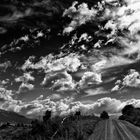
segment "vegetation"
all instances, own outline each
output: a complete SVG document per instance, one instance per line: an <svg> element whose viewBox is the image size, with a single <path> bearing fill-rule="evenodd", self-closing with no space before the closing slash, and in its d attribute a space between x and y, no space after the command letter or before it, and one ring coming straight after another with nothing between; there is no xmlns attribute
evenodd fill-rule
<svg viewBox="0 0 140 140"><path fill-rule="evenodd" d="M106 120L104 119L109 119L109 116L107 112L105 111L104 111L100 114L100 118Z"/></svg>
<svg viewBox="0 0 140 140"><path fill-rule="evenodd" d="M140 108L136 108L132 105L126 105L122 110L122 114L119 118L120 120L124 120L129 122L137 126L140 126Z"/></svg>
<svg viewBox="0 0 140 140"><path fill-rule="evenodd" d="M61 117L57 116L53 118L51 118L51 111L46 111L45 115L43 116L42 121L37 120L33 120L31 123L31 124L26 125L22 124L17 124L13 125L9 124L3 124L0 128L0 140L87 140L88 137L93 133L95 126L100 120L101 119L97 117L93 115L94 116L81 116L81 114L79 111L74 114L76 115L70 115L66 117Z"/></svg>

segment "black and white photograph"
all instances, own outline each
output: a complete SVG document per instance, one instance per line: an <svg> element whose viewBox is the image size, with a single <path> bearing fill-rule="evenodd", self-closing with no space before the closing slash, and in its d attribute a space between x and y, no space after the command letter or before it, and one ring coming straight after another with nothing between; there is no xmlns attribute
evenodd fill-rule
<svg viewBox="0 0 140 140"><path fill-rule="evenodd" d="M0 0L0 140L140 140L140 0Z"/></svg>

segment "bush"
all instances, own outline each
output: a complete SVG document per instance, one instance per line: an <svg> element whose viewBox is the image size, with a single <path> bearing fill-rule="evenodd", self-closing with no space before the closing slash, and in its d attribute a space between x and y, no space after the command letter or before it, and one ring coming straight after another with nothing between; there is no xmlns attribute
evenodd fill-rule
<svg viewBox="0 0 140 140"><path fill-rule="evenodd" d="M103 119L109 119L109 116L107 112L105 111L104 111L100 114L100 118Z"/></svg>
<svg viewBox="0 0 140 140"><path fill-rule="evenodd" d="M136 108L132 105L126 105L122 110L122 114L119 118L120 120L124 120L129 122L135 125L140 126L140 109L138 108Z"/></svg>
<svg viewBox="0 0 140 140"><path fill-rule="evenodd" d="M98 117L92 116L82 116L80 112L76 112L74 115L66 116L68 117L63 117L57 116L53 118L51 118L51 112L46 111L45 115L43 116L43 120L41 121L37 120L33 120L31 123L31 125L27 125L26 130L25 127L19 127L16 125L14 126L4 127L5 134L3 138L3 139L16 140L64 140L68 139L73 140L87 140L88 137L93 133L95 126L98 122L100 120ZM77 120L77 116L79 117ZM1 136L1 132L0 134Z"/></svg>
<svg viewBox="0 0 140 140"><path fill-rule="evenodd" d="M135 107L134 109L133 105L126 105L122 110L122 114L125 115L131 115L134 111Z"/></svg>
<svg viewBox="0 0 140 140"><path fill-rule="evenodd" d="M43 117L43 121L46 122L51 118L51 111L47 110L45 113L45 115Z"/></svg>

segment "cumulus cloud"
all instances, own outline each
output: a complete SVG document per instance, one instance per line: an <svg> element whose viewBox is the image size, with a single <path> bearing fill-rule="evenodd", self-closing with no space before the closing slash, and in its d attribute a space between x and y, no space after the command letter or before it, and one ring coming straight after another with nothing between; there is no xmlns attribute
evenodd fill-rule
<svg viewBox="0 0 140 140"><path fill-rule="evenodd" d="M42 83L42 85L46 86L47 88L47 86L53 90L60 91L70 90L74 90L76 86L76 82L73 80L72 76L65 71L64 72L52 73L50 73L46 74L46 75Z"/></svg>
<svg viewBox="0 0 140 140"><path fill-rule="evenodd" d="M0 100L2 101L13 100L12 96L13 96L12 90L7 90L6 88L2 87L0 87Z"/></svg>
<svg viewBox="0 0 140 140"><path fill-rule="evenodd" d="M127 75L124 77L122 85L132 87L139 87L140 85L140 76L139 72L135 71L137 70L131 69L128 74L129 75Z"/></svg>
<svg viewBox="0 0 140 140"><path fill-rule="evenodd" d="M27 72L23 74L24 75L16 78L15 77L15 81L18 82L25 82L25 83L29 81L34 81L36 79L32 76L31 75L30 71L28 74Z"/></svg>
<svg viewBox="0 0 140 140"><path fill-rule="evenodd" d="M29 90L33 90L34 89L34 85L29 83L21 83L20 87L19 85L18 93L22 93L28 91Z"/></svg>
<svg viewBox="0 0 140 140"><path fill-rule="evenodd" d="M71 54L68 55L63 57L63 55L61 58L57 58L57 56L53 56L52 54L47 55L46 57L42 57L40 61L34 64L33 64L31 60L32 60L32 57L28 59L22 67L23 70L28 69L43 69L45 72L46 73L54 71L54 72L57 71L65 70L73 72L77 71L78 67L82 64L81 63L79 59L79 56L76 54L71 53Z"/></svg>
<svg viewBox="0 0 140 140"><path fill-rule="evenodd" d="M140 107L140 100L134 99L127 100L125 101L121 101L117 99L108 97L106 97L104 98L98 99L98 100L90 104L83 104L82 102L78 101L73 101L73 99L71 98L66 98L55 102L49 99L39 100L35 100L29 103L24 104L16 106L18 107L17 111L21 112L19 113L25 113L27 116L34 117L32 116L36 117L42 115L43 115L46 110L51 110L54 117L56 115L63 116L75 113L77 111L81 111L81 114L85 115L98 114L105 110L109 113L112 114L116 113L120 113L121 110L125 105L132 104L136 107Z"/></svg>
<svg viewBox="0 0 140 140"><path fill-rule="evenodd" d="M41 95L37 98L34 100L29 102L25 102L20 100L14 100L12 97L12 91L9 91L3 88L1 88L0 91L0 98L1 98L3 102L1 102L0 107L2 109L7 110L14 111L23 115L34 118L34 117L43 116L46 110L51 110L53 115L53 116L58 115L63 116L75 113L77 111L82 111L80 112L84 115L98 114L105 110L109 113L112 114L116 113L120 113L121 109L126 105L131 104L135 106L136 107L140 107L140 100L136 99L125 100L121 100L113 98L107 97L99 99L98 100L93 102L93 101L88 104L83 103L80 101L75 101L74 98L70 97L69 97L62 99L61 100L59 95L54 94L54 96L49 96L46 98L43 97L43 95ZM52 101L56 99L58 100L56 101Z"/></svg>
<svg viewBox="0 0 140 140"><path fill-rule="evenodd" d="M96 73L92 72L88 71L90 72L85 72L78 84L79 84L80 87L84 87L85 85L89 85L98 84L102 82L101 78L101 74Z"/></svg>
<svg viewBox="0 0 140 140"><path fill-rule="evenodd" d="M140 12L140 3L138 0L134 0L128 1L129 0L125 0L121 1L114 1L118 4L117 5L113 7L111 6L107 6L107 9L105 6L104 13L104 18L107 19L111 19L105 24L104 29L111 29L111 33L106 37L113 39L114 37L116 38L120 38L119 41L124 49L121 53L123 54L121 55L128 55L130 56L134 54L134 53L138 53L140 52L139 48L140 40L139 34L140 28L140 20L139 16ZM106 0L105 2L110 3L108 4L115 2L111 0ZM118 35L119 30L123 35Z"/></svg>
<svg viewBox="0 0 140 140"><path fill-rule="evenodd" d="M98 40L96 44L93 46L96 48L102 48L102 46L107 45L109 44L107 43L119 42L118 46L121 45L123 49L119 50L121 51L116 52L119 57L122 58L126 59L125 55L128 55L128 58L135 53L139 53L140 52L139 45L140 39L139 35L140 27L140 17L139 19L140 11L140 2L137 0L130 0L132 1L125 0L121 1L115 0L105 0L101 2L98 2L96 6L94 6L94 8L89 9L87 4L83 3L79 5L78 2L74 2L71 7L65 10L63 16L67 16L71 18L72 20L70 24L64 29L64 33L69 33L74 30L79 26L89 21L92 22L99 22L99 24L100 30L99 30L97 35L101 34L102 36L105 32L105 36L107 37L107 41L105 44L100 41L102 40ZM107 24L103 25L100 25L100 21L103 21ZM111 30L111 33L106 31ZM101 13L103 14L98 14Z"/></svg>
<svg viewBox="0 0 140 140"><path fill-rule="evenodd" d="M27 72L23 74L24 75L16 78L15 79L16 82L20 82L21 83L17 92L18 93L25 92L29 90L33 90L34 89L34 85L28 82L34 81L35 79L31 74L31 72Z"/></svg>
<svg viewBox="0 0 140 140"><path fill-rule="evenodd" d="M112 88L112 91L116 91L121 89L125 87L130 87L139 88L140 86L140 73L135 70L136 69L130 69L129 73L127 75L126 74L122 80L117 80L115 84L115 87Z"/></svg>
<svg viewBox="0 0 140 140"><path fill-rule="evenodd" d="M92 19L94 19L94 18L97 13L97 11L93 8L89 9L88 5L85 3L83 3L77 6L79 7L77 9L76 6L78 4L77 0L76 2L73 2L72 6L65 10L63 14L63 16L67 16L72 19L71 23L63 30L63 33L69 33L76 29L79 26L83 24L84 24Z"/></svg>

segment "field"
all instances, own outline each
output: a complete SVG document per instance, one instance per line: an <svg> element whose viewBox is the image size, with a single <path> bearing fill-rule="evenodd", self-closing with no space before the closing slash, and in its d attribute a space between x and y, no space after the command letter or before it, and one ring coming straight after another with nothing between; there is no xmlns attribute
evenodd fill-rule
<svg viewBox="0 0 140 140"><path fill-rule="evenodd" d="M93 132L96 125L100 120L98 117L92 116L70 116L72 117L65 118L57 117L52 119L45 122L36 120L32 121L31 125L17 124L11 124L13 125L7 124L3 124L0 128L0 140L87 140L87 139Z"/></svg>

